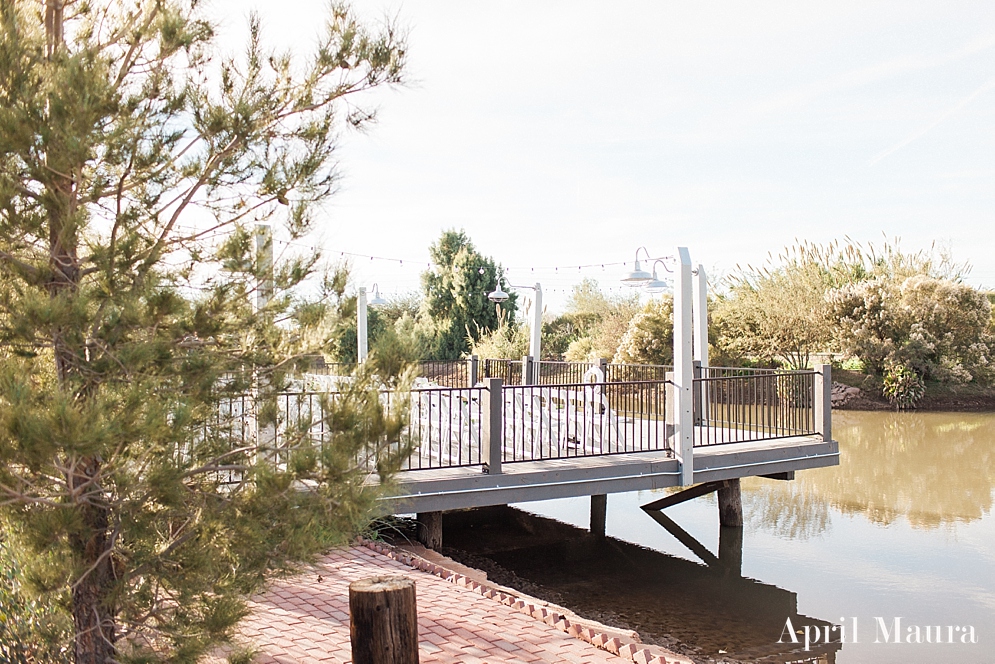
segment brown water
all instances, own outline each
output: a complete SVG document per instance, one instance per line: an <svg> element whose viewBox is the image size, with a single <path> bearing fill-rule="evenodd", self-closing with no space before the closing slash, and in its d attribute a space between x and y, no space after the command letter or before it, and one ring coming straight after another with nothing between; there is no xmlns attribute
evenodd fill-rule
<svg viewBox="0 0 995 664"><path fill-rule="evenodd" d="M516 507L559 521L493 518L447 530L447 543L476 552L560 596L562 602L584 614L614 618L663 643L671 636L697 649L699 660L720 660L733 656L744 661L806 661L855 663L995 663L995 520L991 512L995 482L995 414L898 413L834 413L835 437L840 441L841 466L801 472L792 483L755 478L743 481L745 523L740 550L736 531L719 530L714 495L669 508L666 514L711 553L711 568L639 507L666 492L619 493L608 497L608 542L599 543L582 531L590 523L587 498L521 504ZM795 627L845 623L848 642L804 651L804 644L776 644L789 617ZM894 618L901 618L901 643L885 642L882 627L893 633ZM933 641L939 626L945 642L952 633L955 643L926 643L927 627ZM970 625L977 643L960 643L963 634ZM923 643L906 642L914 637L916 625ZM857 642L852 642L852 624L857 620Z"/></svg>

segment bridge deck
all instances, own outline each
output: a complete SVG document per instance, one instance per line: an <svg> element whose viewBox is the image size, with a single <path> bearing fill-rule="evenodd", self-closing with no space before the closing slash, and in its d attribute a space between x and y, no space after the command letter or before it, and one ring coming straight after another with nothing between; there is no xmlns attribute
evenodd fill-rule
<svg viewBox="0 0 995 664"><path fill-rule="evenodd" d="M505 463L501 474L482 474L480 466L409 471L400 474L396 493L386 499L395 513L429 512L560 498L662 488L680 485L679 463L667 450L548 460ZM839 464L838 444L834 441L826 442L817 436L799 436L790 438L695 447L694 452L694 483L787 472Z"/></svg>

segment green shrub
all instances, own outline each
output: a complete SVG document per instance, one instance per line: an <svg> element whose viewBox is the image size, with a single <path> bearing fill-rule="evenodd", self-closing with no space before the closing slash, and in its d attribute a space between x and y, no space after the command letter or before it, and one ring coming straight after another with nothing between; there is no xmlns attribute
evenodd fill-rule
<svg viewBox="0 0 995 664"><path fill-rule="evenodd" d="M897 409L902 410L914 409L925 393L925 384L921 376L914 370L904 365L893 365L886 369L883 380L882 392Z"/></svg>

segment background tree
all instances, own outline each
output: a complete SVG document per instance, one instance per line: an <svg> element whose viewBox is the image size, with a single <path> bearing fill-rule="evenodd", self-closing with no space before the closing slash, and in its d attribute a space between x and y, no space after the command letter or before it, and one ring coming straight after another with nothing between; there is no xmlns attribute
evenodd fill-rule
<svg viewBox="0 0 995 664"><path fill-rule="evenodd" d="M447 230L429 249L434 268L422 274L423 298L419 315L422 332L432 340L432 359L457 359L466 354L481 335L498 328L500 323L495 305L487 299L487 294L494 290L504 271L491 258L480 255L464 231ZM499 308L509 320L513 320L517 309L517 294L510 293L511 297Z"/></svg>
<svg viewBox="0 0 995 664"><path fill-rule="evenodd" d="M9 550L15 552L33 591L63 607L74 621L73 657L78 664L167 659L192 662L210 643L229 634L266 569L346 537L366 520L375 498L364 482L372 468L387 478L405 451L399 418L382 413L373 376L364 373L328 410L329 443L319 451L308 444L305 429L290 422L280 447L243 434L242 422L224 420L258 376L257 418L264 427L278 416L271 394L285 385L293 357L318 349L313 338L325 319L322 301L301 301L295 288L314 271L318 256L289 257L273 269L253 257L253 222L278 221L284 238L296 239L313 229L315 206L332 194L337 179L333 153L338 127L365 124L373 115L340 102L365 90L400 81L405 46L392 26L370 33L343 5L334 5L316 52L305 64L261 47L259 22L253 18L244 60L211 61L212 26L198 15L196 1L140 0L130 3L13 0L0 3L0 256L0 517ZM318 488L307 493L296 490L304 480ZM263 307L252 307L260 282Z"/></svg>
<svg viewBox="0 0 995 664"><path fill-rule="evenodd" d="M585 279L574 287L567 302L566 311L562 319L572 325L575 330L575 338L570 342L564 355L567 361L595 361L602 357L610 359L615 356L620 342L634 316L638 314L641 308L637 294L612 297L606 296L599 286L597 280Z"/></svg>
<svg viewBox="0 0 995 664"><path fill-rule="evenodd" d="M860 359L869 373L883 375L899 371L899 367L913 370L921 379L958 383L989 379L991 350L995 347L995 340L988 329L991 319L991 305L986 296L967 285L917 274L900 281L883 276L832 290L828 296L838 341L844 351Z"/></svg>
<svg viewBox="0 0 995 664"><path fill-rule="evenodd" d="M655 364L670 365L673 360L673 296L665 295L648 303L641 312L632 318L626 331L620 340L618 348L612 361L616 363L639 364Z"/></svg>

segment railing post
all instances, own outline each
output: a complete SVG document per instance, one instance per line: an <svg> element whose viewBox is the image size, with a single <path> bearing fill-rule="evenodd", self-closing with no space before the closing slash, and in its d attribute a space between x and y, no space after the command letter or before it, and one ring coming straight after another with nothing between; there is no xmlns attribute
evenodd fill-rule
<svg viewBox="0 0 995 664"><path fill-rule="evenodd" d="M482 428L481 443L481 459L483 463L483 473L488 474L501 474L503 443L503 382L501 378L484 378L485 390L483 395L481 421Z"/></svg>
<svg viewBox="0 0 995 664"><path fill-rule="evenodd" d="M535 366L534 356L527 355L522 357L522 385L536 385Z"/></svg>
<svg viewBox="0 0 995 664"><path fill-rule="evenodd" d="M479 375L479 357L476 355L471 355L468 359L468 383L467 387L472 387L476 385L480 378Z"/></svg>
<svg viewBox="0 0 995 664"><path fill-rule="evenodd" d="M832 440L832 377L830 364L822 364L816 369L814 389L815 406L814 411L816 431L821 433L823 441L828 442Z"/></svg>
<svg viewBox="0 0 995 664"><path fill-rule="evenodd" d="M608 374L608 370L609 360L606 358L598 358L597 365L600 369L606 383L610 381Z"/></svg>
<svg viewBox="0 0 995 664"><path fill-rule="evenodd" d="M693 421L695 426L701 426L703 423L703 407L702 403L703 389L703 385L700 381L702 377L702 362L696 359L693 363Z"/></svg>
<svg viewBox="0 0 995 664"><path fill-rule="evenodd" d="M679 452L676 437L676 414L677 410L675 406L677 399L677 393L674 382L674 372L665 372L665 433L669 449L675 452L675 456Z"/></svg>

